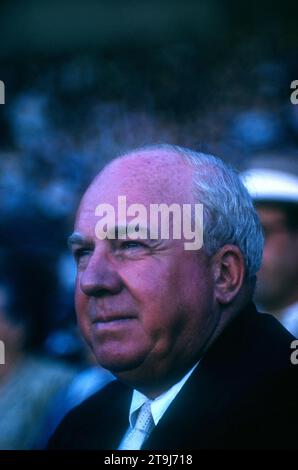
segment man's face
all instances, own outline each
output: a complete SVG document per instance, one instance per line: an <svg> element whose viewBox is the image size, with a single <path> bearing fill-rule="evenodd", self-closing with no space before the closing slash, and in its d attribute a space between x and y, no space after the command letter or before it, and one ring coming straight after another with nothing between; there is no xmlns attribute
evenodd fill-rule
<svg viewBox="0 0 298 470"><path fill-rule="evenodd" d="M258 277L256 292L256 301L270 310L277 310L286 306L295 301L292 298L294 291L297 295L298 269L298 233L287 229L285 214L279 209L260 205L257 209L265 235L265 241L262 265Z"/></svg>
<svg viewBox="0 0 298 470"><path fill-rule="evenodd" d="M190 170L182 164L167 167L159 161L154 162L155 170L152 175L152 167L143 160L139 163L132 157L127 161L114 164L103 172L87 191L79 209L74 231L82 237L82 242L72 245L78 268L75 299L79 324L99 363L106 368L125 378L125 374L143 373L157 378L176 369L192 365L213 331L217 319L214 310L213 282L209 260L202 250L196 251L185 251L183 240L119 240L99 240L95 234L95 226L98 220L94 210L100 203L109 203L117 210L117 196L126 195L127 204L142 203L149 209L149 203L192 203L190 179Z"/></svg>

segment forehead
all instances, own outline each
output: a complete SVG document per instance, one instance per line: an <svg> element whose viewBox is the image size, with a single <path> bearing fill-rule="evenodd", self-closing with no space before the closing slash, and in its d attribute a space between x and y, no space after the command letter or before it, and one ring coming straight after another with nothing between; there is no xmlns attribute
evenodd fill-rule
<svg viewBox="0 0 298 470"><path fill-rule="evenodd" d="M131 155L122 159L115 160L98 175L87 190L82 199L77 215L76 226L83 219L89 218L94 214L96 207L100 204L111 204L116 210L118 203L118 196L126 196L127 204L142 204L147 208L152 204L159 204L164 203L169 205L175 203L180 204L193 202L191 177L193 170L178 157L174 155L164 152L158 152L158 155L151 151L147 151L140 154Z"/></svg>

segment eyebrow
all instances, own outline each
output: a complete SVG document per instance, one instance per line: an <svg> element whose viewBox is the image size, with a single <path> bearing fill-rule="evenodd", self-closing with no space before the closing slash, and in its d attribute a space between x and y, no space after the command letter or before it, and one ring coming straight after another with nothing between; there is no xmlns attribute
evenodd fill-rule
<svg viewBox="0 0 298 470"><path fill-rule="evenodd" d="M74 232L74 233L70 235L67 239L67 243L70 249L73 245L85 246L86 245L91 245L93 244L93 240L87 237L86 237L78 232ZM117 226L112 227L111 233L114 229L115 230L115 234L117 240L118 238L118 234L125 229L125 230L127 234L127 226L121 226L123 225ZM144 228L147 235L147 239L150 240L150 233L149 229L144 227L145 226L140 226L140 228L143 232ZM114 239L112 238L106 237L108 238L106 239Z"/></svg>
<svg viewBox="0 0 298 470"><path fill-rule="evenodd" d="M77 232L75 232L69 236L67 240L67 243L69 247L72 247L74 245L89 245L93 242L91 240L85 237L79 233Z"/></svg>

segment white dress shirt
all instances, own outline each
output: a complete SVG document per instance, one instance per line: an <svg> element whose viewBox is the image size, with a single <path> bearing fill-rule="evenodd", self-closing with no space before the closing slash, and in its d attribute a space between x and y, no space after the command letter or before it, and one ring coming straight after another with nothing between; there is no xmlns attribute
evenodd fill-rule
<svg viewBox="0 0 298 470"><path fill-rule="evenodd" d="M196 363L194 367L177 383L168 390L159 396L152 400L150 399L151 411L155 426L156 426L164 414L171 403L177 395L192 373L195 369L199 363ZM134 389L131 404L129 414L129 427L124 436L119 446L120 451L122 443L127 435L133 428L135 424L137 417L137 412L146 401L148 401L148 397Z"/></svg>

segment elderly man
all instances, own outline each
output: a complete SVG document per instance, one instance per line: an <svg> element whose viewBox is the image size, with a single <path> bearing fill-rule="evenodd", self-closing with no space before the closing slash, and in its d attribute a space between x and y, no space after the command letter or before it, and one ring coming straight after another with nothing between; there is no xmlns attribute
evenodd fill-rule
<svg viewBox="0 0 298 470"><path fill-rule="evenodd" d="M177 449L260 447L297 447L296 431L297 417L297 368L290 362L292 337L272 316L258 315L251 301L255 284L255 276L261 261L263 240L259 223L249 195L236 174L217 158L177 147L163 145L135 150L113 161L94 180L83 197L77 215L74 234L69 239L77 263L76 306L79 324L99 363L111 371L118 379L75 409L64 420L50 441L49 449ZM190 218L196 226L195 204L203 204L204 245L190 246L185 243L189 238L184 230L178 237L173 214L170 218L170 236L160 227L155 231L141 231L142 217L151 213L152 206L163 203L169 208L181 208L181 224L186 222L184 207L191 205ZM119 216L119 196L124 197L127 205L127 227L123 227L123 215ZM137 218L139 232L128 229L137 208L143 215ZM114 216L106 219L106 229L100 216L104 207Z"/></svg>

